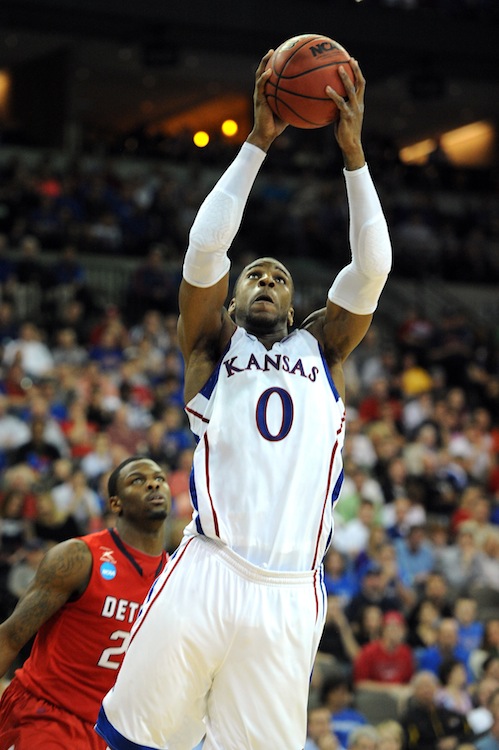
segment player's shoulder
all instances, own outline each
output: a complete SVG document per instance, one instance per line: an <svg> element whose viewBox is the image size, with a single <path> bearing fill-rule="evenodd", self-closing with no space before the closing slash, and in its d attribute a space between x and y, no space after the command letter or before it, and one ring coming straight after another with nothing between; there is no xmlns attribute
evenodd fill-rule
<svg viewBox="0 0 499 750"><path fill-rule="evenodd" d="M79 537L75 537L73 541L78 541L83 543L89 547L105 543L108 544L112 544L113 542L112 534L110 530L106 528L98 531L83 535Z"/></svg>
<svg viewBox="0 0 499 750"><path fill-rule="evenodd" d="M87 560L91 559L91 554L89 546L83 537L75 537L61 542L48 550L44 559L52 563L59 561L64 562L71 562L74 564L83 563Z"/></svg>
<svg viewBox="0 0 499 750"><path fill-rule="evenodd" d="M87 585L92 568L92 553L87 545L81 538L71 538L56 545L48 550L39 566L36 577L39 585L71 592L82 592Z"/></svg>

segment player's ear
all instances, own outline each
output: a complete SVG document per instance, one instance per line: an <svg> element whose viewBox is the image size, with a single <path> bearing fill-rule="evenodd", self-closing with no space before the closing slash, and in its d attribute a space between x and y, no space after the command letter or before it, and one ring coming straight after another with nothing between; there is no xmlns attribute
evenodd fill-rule
<svg viewBox="0 0 499 750"><path fill-rule="evenodd" d="M235 299L234 297L233 297L230 302L227 309L230 316L232 317L235 311L236 304Z"/></svg>
<svg viewBox="0 0 499 750"><path fill-rule="evenodd" d="M288 311L288 325L291 327L293 325L294 319L294 309L292 306Z"/></svg>
<svg viewBox="0 0 499 750"><path fill-rule="evenodd" d="M118 514L121 513L122 507L120 498L117 496L113 496L109 498L109 506L111 510L114 514Z"/></svg>

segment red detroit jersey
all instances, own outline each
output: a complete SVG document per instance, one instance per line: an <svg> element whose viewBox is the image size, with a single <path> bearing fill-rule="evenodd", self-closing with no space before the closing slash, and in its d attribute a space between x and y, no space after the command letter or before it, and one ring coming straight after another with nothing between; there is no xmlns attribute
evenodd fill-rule
<svg viewBox="0 0 499 750"><path fill-rule="evenodd" d="M126 545L120 540L117 534L106 530L82 537L92 553L93 563L91 577L85 593L76 601L68 603L41 627L35 639L30 656L15 676L31 693L67 710L86 721L95 722L103 696L108 692L114 683L130 638L130 631L141 604L154 580L164 566L166 555L156 556L148 555Z"/></svg>

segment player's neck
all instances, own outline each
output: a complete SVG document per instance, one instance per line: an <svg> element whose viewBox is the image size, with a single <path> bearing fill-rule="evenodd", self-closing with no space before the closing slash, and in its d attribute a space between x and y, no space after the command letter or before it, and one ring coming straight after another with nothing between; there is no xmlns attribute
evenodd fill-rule
<svg viewBox="0 0 499 750"><path fill-rule="evenodd" d="M251 329L251 327L246 327L247 332L253 335L264 345L267 350L270 350L273 346L276 343L283 340L287 336L289 332L287 328L283 328L276 330L265 332L259 330Z"/></svg>
<svg viewBox="0 0 499 750"><path fill-rule="evenodd" d="M163 522L158 527L147 530L140 530L126 522L123 518L119 518L115 527L122 541L126 544L140 551L150 555L157 555L161 554L165 547L165 541L166 537L165 528Z"/></svg>

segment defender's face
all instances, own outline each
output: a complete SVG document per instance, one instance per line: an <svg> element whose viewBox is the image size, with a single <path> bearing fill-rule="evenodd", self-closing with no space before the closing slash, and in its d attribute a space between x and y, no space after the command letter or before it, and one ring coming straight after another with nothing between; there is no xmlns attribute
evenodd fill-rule
<svg viewBox="0 0 499 750"><path fill-rule="evenodd" d="M144 458L130 463L125 466L120 474L118 486L119 490L119 497L113 498L114 503L118 508L123 516L137 523L165 519L170 511L171 501L171 492L164 472L158 464L152 460Z"/></svg>
<svg viewBox="0 0 499 750"><path fill-rule="evenodd" d="M236 285L235 295L229 306L229 312L235 316L236 323L250 329L263 330L268 330L283 324L292 325L294 312L292 307L293 285L291 275L284 265L271 258L261 258L248 265L241 274Z"/></svg>

